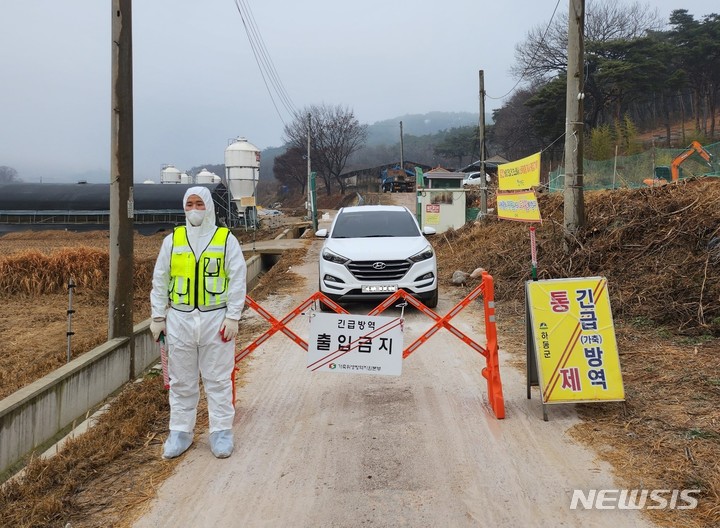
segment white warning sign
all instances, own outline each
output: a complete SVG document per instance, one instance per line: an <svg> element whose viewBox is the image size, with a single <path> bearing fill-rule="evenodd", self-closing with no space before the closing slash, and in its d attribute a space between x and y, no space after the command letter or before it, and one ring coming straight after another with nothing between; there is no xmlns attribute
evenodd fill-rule
<svg viewBox="0 0 720 528"><path fill-rule="evenodd" d="M400 318L346 314L317 313L311 318L307 368L311 371L324 371L344 373L355 373L397 376L401 374L403 349L403 329L404 319Z"/></svg>

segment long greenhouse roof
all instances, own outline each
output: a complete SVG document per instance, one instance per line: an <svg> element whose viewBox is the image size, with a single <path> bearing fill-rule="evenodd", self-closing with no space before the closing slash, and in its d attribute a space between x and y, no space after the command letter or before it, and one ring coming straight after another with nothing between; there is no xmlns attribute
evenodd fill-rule
<svg viewBox="0 0 720 528"><path fill-rule="evenodd" d="M56 212L84 214L110 211L110 184L57 184L13 183L0 185L0 212L7 213L36 212ZM194 186L201 186L209 189L216 203L220 201L219 194L225 191L224 184L208 184L204 185L186 184L138 184L133 187L133 199L135 211L183 211L183 198L187 189Z"/></svg>

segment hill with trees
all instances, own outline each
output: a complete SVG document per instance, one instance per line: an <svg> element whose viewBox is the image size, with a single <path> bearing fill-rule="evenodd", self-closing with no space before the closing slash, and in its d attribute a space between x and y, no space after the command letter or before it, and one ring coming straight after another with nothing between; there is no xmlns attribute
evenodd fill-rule
<svg viewBox="0 0 720 528"><path fill-rule="evenodd" d="M720 93L720 15L708 13L698 20L685 9L674 9L666 26L648 7L637 3L625 6L610 2L595 2L587 4L585 32L585 66L584 119L587 138L598 130L610 132L620 149L637 147L635 142L626 138L638 132L660 129L664 132L653 138L657 146L684 147L694 138L706 144L716 137L717 104ZM502 108L494 113L495 125L492 131L492 141L505 149L507 159L515 159L548 147L565 133L565 114L567 47L567 16L560 15L548 26L539 27L529 33L525 41L517 47L515 73L526 82ZM563 156L563 144L559 142L547 150L548 157L556 162ZM684 123L689 120L693 123L692 128L673 134L673 123ZM595 154L590 140L587 155L592 159ZM524 141L518 141L518 130L525 130Z"/></svg>
<svg viewBox="0 0 720 528"><path fill-rule="evenodd" d="M668 21L662 20L650 6L637 3L623 5L608 1L587 2L585 21L585 83L584 102L585 158L595 160L633 154L655 147L684 148L694 139L706 145L717 140L718 100L720 93L720 14L707 14L697 19L686 9L674 9ZM562 163L564 149L567 48L567 13L559 13L551 21L538 24L516 48L516 62L512 69L518 80L518 88L502 106L486 118L485 144L487 156L500 155L507 159L517 159L543 150L543 171L557 168ZM351 109L345 111L365 138L348 151L333 153L315 149L313 167L328 188L340 184L339 175L345 172L401 161L400 123L403 122L402 156L404 160L435 166L457 169L479 159L478 115L473 113L434 112L401 116L367 125L358 123ZM306 176L304 125L297 122L293 141L287 141L286 146L263 150L260 177L262 182L303 192ZM323 158L336 160L329 164L316 163ZM321 127L315 132L321 135L329 132ZM280 156L286 156L279 165L274 162Z"/></svg>

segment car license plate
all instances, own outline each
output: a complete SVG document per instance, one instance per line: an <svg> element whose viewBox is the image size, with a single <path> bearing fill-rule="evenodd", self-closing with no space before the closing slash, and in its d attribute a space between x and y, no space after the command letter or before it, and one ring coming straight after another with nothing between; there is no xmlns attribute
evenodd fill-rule
<svg viewBox="0 0 720 528"><path fill-rule="evenodd" d="M391 293L397 291L397 285L363 285L361 289L362 293Z"/></svg>

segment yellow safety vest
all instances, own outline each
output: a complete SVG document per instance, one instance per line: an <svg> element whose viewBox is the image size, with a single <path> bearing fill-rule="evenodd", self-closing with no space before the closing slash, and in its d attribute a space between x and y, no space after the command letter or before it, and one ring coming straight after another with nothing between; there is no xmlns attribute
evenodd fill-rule
<svg viewBox="0 0 720 528"><path fill-rule="evenodd" d="M225 308L227 303L227 295L228 279L225 269L226 258L225 253L226 242L230 232L228 228L222 227L217 228L210 242L201 255L199 259L196 258L187 238L187 230L185 226L179 226L174 229L170 271L170 282L169 295L171 308L190 313L196 308L201 311L210 311Z"/></svg>

